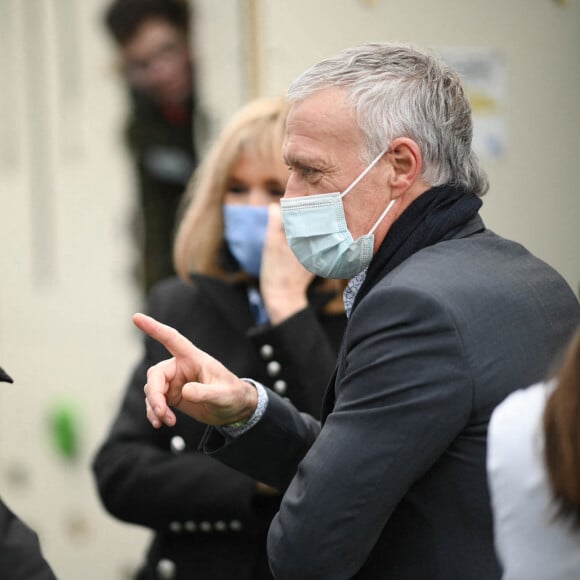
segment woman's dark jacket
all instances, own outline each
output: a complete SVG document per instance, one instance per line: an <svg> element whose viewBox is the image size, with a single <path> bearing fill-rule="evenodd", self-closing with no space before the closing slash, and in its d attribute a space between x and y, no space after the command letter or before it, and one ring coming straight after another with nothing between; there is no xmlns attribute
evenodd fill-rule
<svg viewBox="0 0 580 580"><path fill-rule="evenodd" d="M145 354L131 376L120 410L93 462L93 468L100 496L108 512L122 520L151 528L155 533L140 579L154 578L232 580L271 578L267 564L265 540L270 521L278 508L279 496L257 495L255 481L196 451L205 427L180 413L174 428L153 429L146 419L143 388L146 382L146 369L170 355L161 345L145 337ZM277 326L256 325L251 314L245 284L231 284L201 276L193 276L193 286L173 277L156 285L150 295L148 313L179 331L199 347L219 360L239 377L250 377L286 396L301 410L319 416L322 397L335 365L338 348L345 325L345 314L325 314L323 308L331 296L314 290L309 293L309 306Z"/></svg>

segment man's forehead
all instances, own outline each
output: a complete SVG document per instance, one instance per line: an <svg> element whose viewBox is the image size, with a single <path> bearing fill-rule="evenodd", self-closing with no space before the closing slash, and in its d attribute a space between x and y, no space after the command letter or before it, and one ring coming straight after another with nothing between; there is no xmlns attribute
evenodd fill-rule
<svg viewBox="0 0 580 580"><path fill-rule="evenodd" d="M346 146L350 147L355 146L361 142L362 134L354 118L354 113L352 109L347 103L342 92L335 89L328 89L308 97L292 106L288 115L287 120L284 143L284 155L287 161L305 161L320 157L322 151L326 151L332 148Z"/></svg>
<svg viewBox="0 0 580 580"><path fill-rule="evenodd" d="M287 125L283 146L283 155L286 163L292 165L309 165L323 157L326 150L331 139L324 131L313 129L312 131L307 125L303 131L298 127L295 128Z"/></svg>
<svg viewBox="0 0 580 580"><path fill-rule="evenodd" d="M334 128L339 124L341 119L345 119L349 120L354 119L354 114L352 106L348 104L343 90L335 88L330 88L316 92L293 104L290 109L288 115L288 124L312 123L314 119L317 126Z"/></svg>

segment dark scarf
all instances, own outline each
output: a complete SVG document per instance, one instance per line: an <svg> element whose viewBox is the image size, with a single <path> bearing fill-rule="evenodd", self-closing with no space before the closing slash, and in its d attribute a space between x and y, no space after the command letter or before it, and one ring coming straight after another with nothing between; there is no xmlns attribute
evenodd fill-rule
<svg viewBox="0 0 580 580"><path fill-rule="evenodd" d="M458 187L445 185L432 188L418 197L392 225L369 266L365 280L357 294L353 306L353 310L360 301L380 279L416 252L443 240L452 238L478 211L482 204L481 198Z"/></svg>

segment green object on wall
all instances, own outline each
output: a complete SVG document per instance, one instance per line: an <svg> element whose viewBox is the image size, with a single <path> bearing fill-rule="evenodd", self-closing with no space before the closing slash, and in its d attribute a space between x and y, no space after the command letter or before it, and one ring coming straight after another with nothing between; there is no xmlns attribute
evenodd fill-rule
<svg viewBox="0 0 580 580"><path fill-rule="evenodd" d="M58 453L67 460L73 460L78 456L79 448L79 426L80 422L78 408L70 402L59 402L54 405L50 415L50 426L53 442Z"/></svg>

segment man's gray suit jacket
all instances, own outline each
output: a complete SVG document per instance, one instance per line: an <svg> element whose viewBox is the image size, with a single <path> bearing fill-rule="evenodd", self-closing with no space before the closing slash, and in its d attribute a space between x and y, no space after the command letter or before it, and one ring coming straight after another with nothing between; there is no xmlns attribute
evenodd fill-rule
<svg viewBox="0 0 580 580"><path fill-rule="evenodd" d="M580 321L579 302L560 275L521 246L484 229L477 215L455 237L419 251L378 280L355 308L347 326L335 376L325 397L322 427L271 392L268 407L261 421L240 438L227 442L216 429L208 429L203 450L262 481L286 490L280 509L270 528L268 547L271 569L278 580L340 580L349 578L407 580L490 580L502 576L493 548L492 521L485 466L487 426L492 410L508 393L542 379Z"/></svg>

